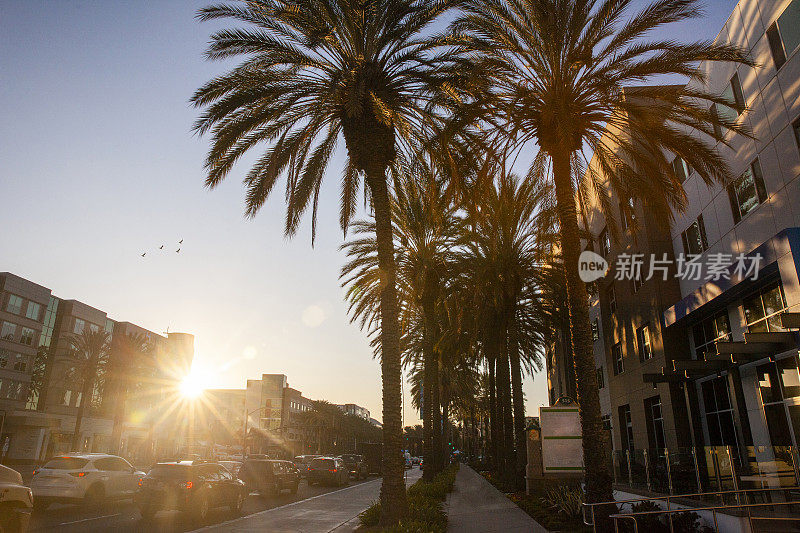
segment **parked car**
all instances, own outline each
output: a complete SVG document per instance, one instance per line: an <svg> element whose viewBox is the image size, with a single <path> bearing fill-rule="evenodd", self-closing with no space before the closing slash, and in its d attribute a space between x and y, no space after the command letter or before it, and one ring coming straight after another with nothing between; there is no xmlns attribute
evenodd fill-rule
<svg viewBox="0 0 800 533"><path fill-rule="evenodd" d="M109 499L132 498L136 493L139 479L146 474L137 470L121 457L105 454L69 454L52 458L36 470L30 484L34 498L35 509L44 509L53 503L74 503L97 504Z"/></svg>
<svg viewBox="0 0 800 533"><path fill-rule="evenodd" d="M31 489L23 485L22 476L16 470L0 465L0 531L7 532L7 531L24 533L27 529L33 505L33 497Z"/></svg>
<svg viewBox="0 0 800 533"><path fill-rule="evenodd" d="M301 474L292 462L283 460L274 460L252 459L247 458L239 471L239 477L246 485L248 492L255 491L262 495L279 495L282 490L288 489L293 495L297 492Z"/></svg>
<svg viewBox="0 0 800 533"><path fill-rule="evenodd" d="M321 455L312 454L310 455L299 455L294 458L294 463L299 471L301 476L306 477L308 473L308 467L311 460Z"/></svg>
<svg viewBox="0 0 800 533"><path fill-rule="evenodd" d="M354 454L343 454L341 458L350 475L354 477L357 480L367 476L367 467L362 455Z"/></svg>
<svg viewBox="0 0 800 533"><path fill-rule="evenodd" d="M197 461L182 461L156 464L139 482L139 488L135 500L143 518L150 519L160 510L177 510L190 514L194 521L201 523L205 521L210 510L216 507L228 507L236 514L240 513L248 493L243 482L232 475L228 470L218 463Z"/></svg>
<svg viewBox="0 0 800 533"><path fill-rule="evenodd" d="M339 486L349 483L349 472L342 459L330 457L317 457L312 460L309 465L308 478L308 484L312 485L316 483Z"/></svg>
<svg viewBox="0 0 800 533"><path fill-rule="evenodd" d="M228 460L221 460L217 462L224 467L235 477L237 477L240 469L242 465L242 461Z"/></svg>

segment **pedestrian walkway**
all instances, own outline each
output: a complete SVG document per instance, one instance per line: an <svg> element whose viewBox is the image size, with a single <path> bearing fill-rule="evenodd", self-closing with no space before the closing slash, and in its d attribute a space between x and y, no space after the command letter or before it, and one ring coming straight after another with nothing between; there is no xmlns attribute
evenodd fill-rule
<svg viewBox="0 0 800 533"><path fill-rule="evenodd" d="M484 533L499 532L508 533L525 532L548 533L543 527L493 486L482 476L469 467L462 464L457 474L454 488L447 501L448 532L459 533Z"/></svg>

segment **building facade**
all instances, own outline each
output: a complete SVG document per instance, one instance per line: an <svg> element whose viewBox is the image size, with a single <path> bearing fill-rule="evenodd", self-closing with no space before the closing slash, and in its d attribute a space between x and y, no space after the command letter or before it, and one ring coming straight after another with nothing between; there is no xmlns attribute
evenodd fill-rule
<svg viewBox="0 0 800 533"><path fill-rule="evenodd" d="M741 459L776 446L800 445L800 380L797 337L782 328L780 314L800 311L800 123L800 0L740 0L716 39L748 49L756 65L700 64L707 76L707 89L727 97L731 105L715 104L713 111L747 126L754 138L731 133L717 147L735 177L730 183L707 185L685 161L673 157L673 169L688 194L688 206L667 229L650 219L635 200L631 213L638 218L639 232L632 236L620 211L613 214L621 230L616 238L594 202L586 207L589 232L594 236L594 243L584 242L610 261L610 274L598 281L590 307L601 403L616 451L730 445ZM670 266L666 281L659 275L644 281L612 279L620 255L635 253L667 258ZM546 353L551 401L574 390L566 383L571 358L555 345ZM683 256L702 265L700 276L676 276L676 261ZM748 275L736 265L757 265ZM610 205L619 206L619 199L609 197Z"/></svg>
<svg viewBox="0 0 800 533"><path fill-rule="evenodd" d="M176 429L180 414L171 409L177 400L180 380L187 375L193 356L193 335L181 333L158 334L131 323L113 321L105 312L77 300L58 298L47 288L8 272L1 272L0 277L0 414L2 422L2 461L10 464L37 462L55 454L72 451L78 409L87 401L78 441L78 451L106 452L117 451L133 460L148 461L159 455L176 453L185 440L183 434ZM83 360L74 350L72 339L83 331L102 331L107 332L110 349L97 370L98 379L90 398L83 398L82 387ZM123 356L116 348L118 340L129 335L140 335L147 347L135 360L125 363L135 378L120 391L111 371Z"/></svg>

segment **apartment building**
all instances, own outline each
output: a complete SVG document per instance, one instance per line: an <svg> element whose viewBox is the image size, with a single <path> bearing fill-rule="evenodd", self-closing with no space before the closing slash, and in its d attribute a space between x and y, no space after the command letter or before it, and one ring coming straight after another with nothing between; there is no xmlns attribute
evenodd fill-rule
<svg viewBox="0 0 800 533"><path fill-rule="evenodd" d="M289 387L286 374L263 374L259 380L247 380L246 406L248 425L248 444L251 448L251 452L256 450L278 457L288 457L304 452L306 434L301 425L299 414L308 411L312 408L312 400L304 397L300 391Z"/></svg>
<svg viewBox="0 0 800 533"><path fill-rule="evenodd" d="M193 335L181 333L158 334L131 323L114 321L103 311L77 300L57 298L50 289L8 272L1 272L0 277L0 418L2 422L2 460L9 463L36 461L55 454L72 451L77 411L84 402L89 402L81 424L78 448L85 451L116 451L117 447L130 458L145 457L174 453L182 443L183 436L175 430L179 415L172 408L176 400L180 381L188 372L193 356ZM112 348L108 354L106 368L112 367L122 355L115 348L117 339L130 335L140 335L148 347L142 361L132 361L136 376L121 394L113 379L99 379L89 399L82 396L82 360L74 350L72 338L84 331L107 331ZM114 438L115 423L119 434Z"/></svg>
<svg viewBox="0 0 800 533"><path fill-rule="evenodd" d="M703 64L710 90L728 97L730 105L715 105L713 111L747 125L754 138L727 132L728 144L716 145L736 178L730 183L708 186L684 161L674 157L672 167L685 186L689 201L686 211L677 214L669 230L649 219L635 200L629 213L638 218L639 231L635 236L626 230L627 221L618 210L613 215L620 229L616 238L593 201L586 206L588 226L595 242L585 244L608 259L612 273L597 282L590 309L603 417L612 431L614 450L731 445L744 457L749 446L800 445L800 375L798 371L798 339L781 328L780 314L800 311L800 206L800 22L800 0L740 0L717 37L717 42L730 42L749 50L757 65ZM659 276L645 282L612 279L620 255L634 253L667 257L671 268L665 281ZM573 390L567 380L571 357L555 344L547 353L550 401ZM675 277L675 259L693 254L703 267L702 276ZM746 277L736 266L744 261L758 267ZM713 263L720 275L709 276ZM610 197L611 205L619 206L619 199Z"/></svg>
<svg viewBox="0 0 800 533"><path fill-rule="evenodd" d="M348 403L350 404L336 404L344 413L356 416L368 420L370 419L370 411L367 409L356 404Z"/></svg>

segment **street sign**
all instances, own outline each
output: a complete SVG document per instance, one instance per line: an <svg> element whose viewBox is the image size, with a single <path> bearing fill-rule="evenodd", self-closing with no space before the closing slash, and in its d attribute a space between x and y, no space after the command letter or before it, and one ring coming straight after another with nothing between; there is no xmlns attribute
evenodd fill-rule
<svg viewBox="0 0 800 533"><path fill-rule="evenodd" d="M583 472L581 431L578 406L565 406L540 407L540 417L543 471L546 474L563 474L578 473Z"/></svg>

